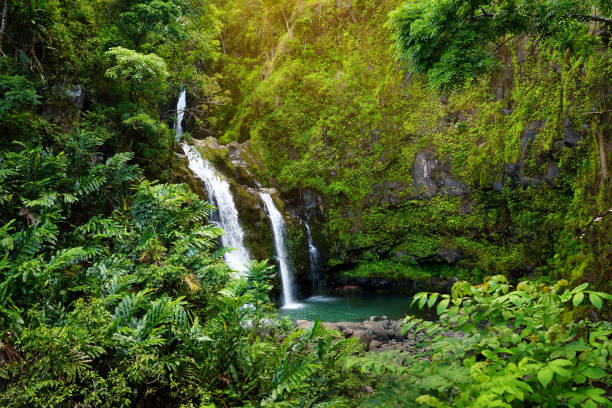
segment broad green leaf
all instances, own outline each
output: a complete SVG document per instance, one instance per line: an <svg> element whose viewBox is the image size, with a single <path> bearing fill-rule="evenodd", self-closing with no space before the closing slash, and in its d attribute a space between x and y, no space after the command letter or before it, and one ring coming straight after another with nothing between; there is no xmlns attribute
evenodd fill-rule
<svg viewBox="0 0 612 408"><path fill-rule="evenodd" d="M590 292L589 295L589 299L592 305L596 307L597 309L601 309L603 303L601 297L600 297L594 292Z"/></svg>
<svg viewBox="0 0 612 408"><path fill-rule="evenodd" d="M549 365L554 366L558 366L562 367L573 366L574 364L570 361L566 359L557 359L552 361L551 362L550 360Z"/></svg>
<svg viewBox="0 0 612 408"><path fill-rule="evenodd" d="M580 373L590 378L598 379L602 378L606 376L606 372L602 369L598 367L589 367Z"/></svg>
<svg viewBox="0 0 612 408"><path fill-rule="evenodd" d="M578 292L573 296L573 300L572 302L575 307L579 305L583 301L584 297L584 292Z"/></svg>
<svg viewBox="0 0 612 408"><path fill-rule="evenodd" d="M563 377L569 378L572 374L572 372L566 369L556 365L549 365L548 367L557 374Z"/></svg>
<svg viewBox="0 0 612 408"><path fill-rule="evenodd" d="M574 288L574 289L569 293L574 294L583 290L587 288L589 284L588 283L584 283Z"/></svg>
<svg viewBox="0 0 612 408"><path fill-rule="evenodd" d="M607 300L612 300L612 294L604 293L606 292L596 292L597 295Z"/></svg>
<svg viewBox="0 0 612 408"><path fill-rule="evenodd" d="M443 299L437 306L437 314L439 315L443 313L447 308L449 304L450 300L451 299Z"/></svg>
<svg viewBox="0 0 612 408"><path fill-rule="evenodd" d="M439 294L437 293L432 293L427 303L428 307L431 308L435 303L438 298Z"/></svg>
<svg viewBox="0 0 612 408"><path fill-rule="evenodd" d="M419 299L419 301L418 305L419 309L422 309L425 304L427 300L427 296L425 295Z"/></svg>
<svg viewBox="0 0 612 408"><path fill-rule="evenodd" d="M551 381L552 381L554 374L554 372L548 367L544 367L537 373L537 377L542 386L546 388Z"/></svg>

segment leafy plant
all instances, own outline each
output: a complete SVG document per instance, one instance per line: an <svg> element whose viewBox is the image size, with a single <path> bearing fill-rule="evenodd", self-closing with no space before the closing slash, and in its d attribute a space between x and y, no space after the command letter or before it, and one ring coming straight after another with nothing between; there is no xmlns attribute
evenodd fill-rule
<svg viewBox="0 0 612 408"><path fill-rule="evenodd" d="M391 353L360 361L353 359L351 364L361 365L362 369L393 374L398 401L408 404L438 407L483 407L500 406L507 407L540 406L611 406L612 402L606 395L605 387L612 377L610 370L610 357L612 328L605 322L594 323L583 319L572 325L564 324L570 312L581 306L587 296L595 309L602 309L603 299L611 300L612 296L606 293L586 290L588 284L582 284L569 291L564 280L551 287L525 281L512 288L504 276L493 276L475 287L466 282L456 282L450 296L436 293L419 293L413 298L419 307L435 308L440 318L439 322L428 322L412 317L406 317L404 329L417 339L417 353L409 359L402 359ZM401 406L389 400L384 406ZM389 393L382 392L379 398L389 398ZM367 402L363 406L373 406Z"/></svg>

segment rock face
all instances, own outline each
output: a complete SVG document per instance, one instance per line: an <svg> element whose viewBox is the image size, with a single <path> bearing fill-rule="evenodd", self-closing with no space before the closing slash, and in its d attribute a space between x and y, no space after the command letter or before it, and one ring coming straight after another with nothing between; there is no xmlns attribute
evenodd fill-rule
<svg viewBox="0 0 612 408"><path fill-rule="evenodd" d="M468 190L464 182L456 180L451 173L449 165L438 158L431 152L424 150L419 150L415 157L414 162L411 168L411 173L413 180L413 187L418 197L423 198L430 198L439 194L452 195L461 195L467 193Z"/></svg>
<svg viewBox="0 0 612 408"><path fill-rule="evenodd" d="M366 351L371 352L380 352L393 350L405 352L409 353L417 351L417 343L423 339L424 335L411 330L402 335L403 324L401 320L388 320L384 316L381 318L371 317L370 319L362 322L325 322L321 324L329 330L334 330L343 334L345 338L359 338ZM312 326L313 322L305 320L297 320L296 326L301 329L308 329ZM459 337L459 334L450 332L445 335Z"/></svg>

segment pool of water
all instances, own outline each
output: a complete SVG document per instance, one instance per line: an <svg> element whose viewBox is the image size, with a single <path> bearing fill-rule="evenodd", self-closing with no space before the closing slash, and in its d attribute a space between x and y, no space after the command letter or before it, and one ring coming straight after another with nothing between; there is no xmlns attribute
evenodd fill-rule
<svg viewBox="0 0 612 408"><path fill-rule="evenodd" d="M350 321L358 322L366 320L373 316L386 316L390 319L400 319L409 314L417 316L424 319L431 320L435 319L435 312L428 309L422 311L415 305L411 309L410 305L412 298L408 296L388 295L353 295L349 296L316 296L305 299L299 301L299 306L289 309L280 308L279 314L288 316L293 320L313 320L318 319L329 322Z"/></svg>

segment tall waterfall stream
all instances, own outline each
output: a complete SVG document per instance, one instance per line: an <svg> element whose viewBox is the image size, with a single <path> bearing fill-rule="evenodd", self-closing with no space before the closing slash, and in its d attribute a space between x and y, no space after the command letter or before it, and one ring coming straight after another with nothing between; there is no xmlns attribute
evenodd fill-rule
<svg viewBox="0 0 612 408"><path fill-rule="evenodd" d="M282 285L283 308L296 308L300 306L295 300L292 275L289 264L287 251L284 240L285 228L285 223L282 215L275 205L271 196L267 193L260 193L261 198L264 203L269 218L272 226L275 248L280 270Z"/></svg>
<svg viewBox="0 0 612 408"><path fill-rule="evenodd" d="M219 175L211 164L203 158L195 147L182 143L181 145L189 161L189 167L196 177L203 182L209 198L209 202L217 207L216 217L211 220L224 230L221 240L224 246L233 250L224 254L225 261L231 269L241 272L247 271L250 255L244 244L244 233L239 221L238 212L230 188L230 183ZM186 104L186 91L182 90L177 105L177 122L176 127L177 139L183 134L182 121Z"/></svg>
<svg viewBox="0 0 612 408"><path fill-rule="evenodd" d="M217 223L224 231L221 238L223 246L233 249L224 255L226 262L231 269L241 272L246 271L250 255L244 244L244 233L239 221L238 212L230 188L230 183L219 175L212 164L205 160L196 148L184 143L180 143L189 161L189 168L197 178L203 182L210 202L217 207L218 216L210 221ZM272 228L275 250L279 265L282 285L282 301L284 308L296 308L301 305L295 301L292 273L290 267L285 241L285 225L283 216L276 207L269 193L259 193L265 206ZM183 134L182 123L186 106L186 91L182 90L178 98L177 111L176 136L178 141ZM309 247L314 247L309 237ZM311 260L313 254L311 249Z"/></svg>

